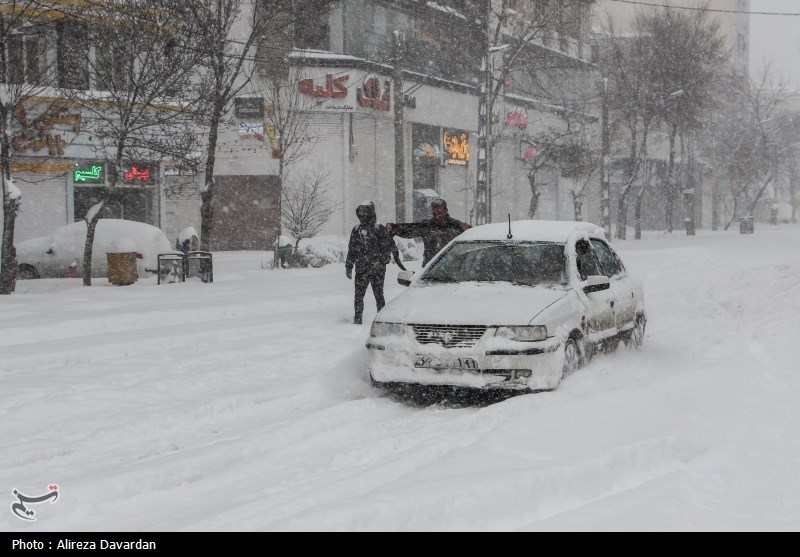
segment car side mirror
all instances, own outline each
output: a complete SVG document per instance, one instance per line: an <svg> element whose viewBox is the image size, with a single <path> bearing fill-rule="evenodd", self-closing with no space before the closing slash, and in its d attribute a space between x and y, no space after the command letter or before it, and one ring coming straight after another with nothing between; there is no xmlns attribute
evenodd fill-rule
<svg viewBox="0 0 800 557"><path fill-rule="evenodd" d="M400 285L405 286L410 286L413 277L415 273L409 270L399 271L397 278L397 281Z"/></svg>
<svg viewBox="0 0 800 557"><path fill-rule="evenodd" d="M586 286L584 286L583 291L588 294L594 292L610 289L610 282L609 278L603 275L589 275L586 280Z"/></svg>

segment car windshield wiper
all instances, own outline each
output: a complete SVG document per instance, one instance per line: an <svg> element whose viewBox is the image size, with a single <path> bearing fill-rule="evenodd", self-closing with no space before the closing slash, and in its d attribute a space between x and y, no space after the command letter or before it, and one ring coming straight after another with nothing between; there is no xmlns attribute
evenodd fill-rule
<svg viewBox="0 0 800 557"><path fill-rule="evenodd" d="M445 276L437 276L426 276L422 277L422 280L433 282L443 282L441 283L458 282L454 278Z"/></svg>

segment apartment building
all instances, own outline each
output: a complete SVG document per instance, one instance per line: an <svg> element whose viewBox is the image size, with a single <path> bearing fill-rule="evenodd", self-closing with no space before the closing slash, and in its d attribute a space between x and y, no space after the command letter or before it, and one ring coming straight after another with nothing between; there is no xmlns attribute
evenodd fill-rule
<svg viewBox="0 0 800 557"><path fill-rule="evenodd" d="M705 8L711 20L718 22L732 73L746 80L749 75L750 22L750 0L671 0L665 3L652 0L643 0L639 2L622 2L615 0L600 0L593 6L592 33L596 38L606 34L612 25L615 33L622 35L630 33L632 22L638 12L642 10L665 9L690 11ZM646 194L644 198L642 223L644 228L664 229L664 199L660 192L660 182L665 175L667 154L666 137L662 130L655 129L651 135L648 152L649 158L642 166L641 181L646 184ZM710 228L712 221L712 190L705 185L711 182L710 169L701 167L698 180L684 188L679 201L679 210L675 211L673 226L680 229L689 218L695 228ZM623 180L623 162L618 160L618 164L612 164L611 179L612 201L612 215L615 215L617 193ZM631 214L627 220L633 223Z"/></svg>
<svg viewBox="0 0 800 557"><path fill-rule="evenodd" d="M670 0L665 4L672 9L697 9L703 7L708 8L710 17L718 23L730 56L730 60L737 73L744 76L748 75L750 30L750 20L749 15L751 0ZM647 3L659 8L666 3L653 0L644 0L638 3L620 2L613 0L599 0L594 6L593 33L601 33L606 29L608 20L614 21L614 26L622 32L629 28L637 10L649 9Z"/></svg>
<svg viewBox="0 0 800 557"><path fill-rule="evenodd" d="M112 164L113 152L108 142L99 141L100 126L113 127L113 118L97 118L101 110L110 115L122 104L113 102L113 94L125 90L124 83L131 76L125 72L133 65L122 64L122 53L107 31L112 28L118 36L125 36L116 24L109 24L111 15L121 15L124 5L106 8L117 12L94 12L86 8L74 14L75 3L69 0L53 0L46 3L2 1L0 5L4 23L2 44L5 64L0 80L7 111L6 125L10 141L9 155L12 178L22 193L22 206L16 222L15 239L21 241L50 233L57 227L82 219L104 192L104 216L139 221L166 228L165 181L172 171L166 157L145 148L139 150L143 157ZM154 53L170 57L169 40L155 41L138 27L130 26L125 30L151 45ZM177 107L166 101L155 101L146 105L151 114L176 112ZM103 86L113 81L122 85L117 92ZM105 191L114 177L118 187ZM165 89L161 98L166 99L169 92ZM92 110L87 109L88 102L94 103Z"/></svg>

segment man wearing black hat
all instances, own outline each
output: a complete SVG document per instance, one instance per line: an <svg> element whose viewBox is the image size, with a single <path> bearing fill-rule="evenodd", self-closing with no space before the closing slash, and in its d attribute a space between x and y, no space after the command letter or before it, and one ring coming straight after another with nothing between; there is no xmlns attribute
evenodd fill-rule
<svg viewBox="0 0 800 557"><path fill-rule="evenodd" d="M432 218L415 223L387 223L386 228L390 235L406 238L422 238L424 247L422 267L423 267L448 243L462 232L471 227L468 223L464 223L449 216L446 202L440 198L436 198L431 203Z"/></svg>
<svg viewBox="0 0 800 557"><path fill-rule="evenodd" d="M405 270L399 258L399 251L394 241L383 225L377 222L374 204L370 201L365 201L356 208L356 214L360 223L352 228L345 265L346 275L348 279L352 278L352 271L355 266L354 324L361 324L364 306L364 299L367 287L371 285L378 312L386 305L383 292L386 267L392 256L399 267Z"/></svg>

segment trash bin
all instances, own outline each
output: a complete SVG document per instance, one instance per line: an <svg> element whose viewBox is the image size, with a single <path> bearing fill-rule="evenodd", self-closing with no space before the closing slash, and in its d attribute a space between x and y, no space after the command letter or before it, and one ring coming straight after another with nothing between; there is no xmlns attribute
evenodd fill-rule
<svg viewBox="0 0 800 557"><path fill-rule="evenodd" d="M695 235L695 224L692 218L685 218L684 221L684 225L686 232L687 235Z"/></svg>
<svg viewBox="0 0 800 557"><path fill-rule="evenodd" d="M752 216L746 216L739 219L740 229L740 234L754 234L754 224Z"/></svg>
<svg viewBox="0 0 800 557"><path fill-rule="evenodd" d="M198 236L195 228L190 226L182 230L179 234L176 240L176 250L182 251L185 255L192 251L197 251L199 246Z"/></svg>
<svg viewBox="0 0 800 557"><path fill-rule="evenodd" d="M158 254L157 262L158 272L158 280L157 284L168 284L181 282L185 282L186 272L185 255L178 250L173 252L167 252Z"/></svg>
<svg viewBox="0 0 800 557"><path fill-rule="evenodd" d="M203 251L193 251L188 253L185 260L186 264L186 279L198 279L204 283L209 283L213 282L213 268L212 253Z"/></svg>
<svg viewBox="0 0 800 557"><path fill-rule="evenodd" d="M292 244L287 244L279 247L279 260L281 268L286 268L286 266L293 254L294 250Z"/></svg>
<svg viewBox="0 0 800 557"><path fill-rule="evenodd" d="M108 274L108 281L115 285L130 285L136 282L138 278L138 273L136 263L136 252L123 252L117 253L107 252Z"/></svg>

